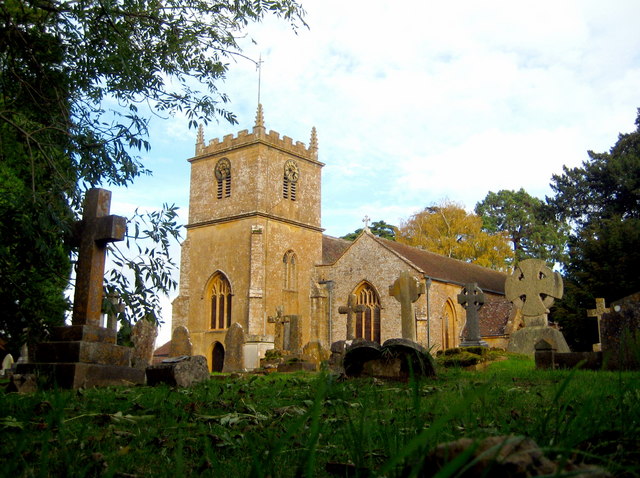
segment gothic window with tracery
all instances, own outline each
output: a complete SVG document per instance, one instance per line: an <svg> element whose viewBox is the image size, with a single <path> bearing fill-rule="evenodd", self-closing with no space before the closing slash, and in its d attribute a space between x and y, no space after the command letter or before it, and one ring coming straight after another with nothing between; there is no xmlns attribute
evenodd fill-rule
<svg viewBox="0 0 640 478"><path fill-rule="evenodd" d="M297 197L296 195L297 191L297 182L299 178L299 170L296 162L292 160L288 160L285 164L284 170L283 181L283 199L289 199L295 201Z"/></svg>
<svg viewBox="0 0 640 478"><path fill-rule="evenodd" d="M283 258L284 277L284 281L283 288L286 290L297 290L297 258L295 253L291 250L286 252Z"/></svg>
<svg viewBox="0 0 640 478"><path fill-rule="evenodd" d="M231 196L231 167L229 159L225 158L221 158L217 163L215 169L215 174L217 182L217 199L227 198Z"/></svg>
<svg viewBox="0 0 640 478"><path fill-rule="evenodd" d="M380 299L374 288L368 282L364 282L356 288L355 293L357 300L357 305L365 305L365 311L356 312L355 331L356 338L363 338L367 340L380 343L381 339L381 312Z"/></svg>
<svg viewBox="0 0 640 478"><path fill-rule="evenodd" d="M232 297L230 284L226 277L221 273L217 273L212 280L210 292L211 320L211 329L217 330L229 328L231 323L232 301Z"/></svg>

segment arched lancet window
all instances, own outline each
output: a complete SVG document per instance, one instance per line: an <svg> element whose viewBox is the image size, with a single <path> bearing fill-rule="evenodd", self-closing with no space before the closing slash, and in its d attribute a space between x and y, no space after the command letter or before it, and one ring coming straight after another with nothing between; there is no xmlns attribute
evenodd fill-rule
<svg viewBox="0 0 640 478"><path fill-rule="evenodd" d="M364 282L356 288L355 293L357 300L357 305L364 305L366 309L362 312L356 312L355 334L356 338L363 338L370 341L381 343L381 328L380 324L381 318L381 309L379 296L373 287L368 282Z"/></svg>
<svg viewBox="0 0 640 478"><path fill-rule="evenodd" d="M444 304L442 319L442 350L456 347L458 344L455 307L450 299Z"/></svg>
<svg viewBox="0 0 640 478"><path fill-rule="evenodd" d="M210 314L211 320L210 325L212 329L216 330L225 329L229 327L231 323L232 301L231 287L226 277L222 273L217 273L213 278L211 282L210 293L210 304L211 310Z"/></svg>
<svg viewBox="0 0 640 478"><path fill-rule="evenodd" d="M283 199L289 199L295 202L297 195L296 197L297 187L297 182L299 178L299 170L297 165L295 161L290 160L285 163L283 178Z"/></svg>
<svg viewBox="0 0 640 478"><path fill-rule="evenodd" d="M229 159L225 158L221 158L217 163L215 169L215 174L217 182L217 199L227 198L231 196L231 167Z"/></svg>
<svg viewBox="0 0 640 478"><path fill-rule="evenodd" d="M290 250L285 253L283 257L284 281L283 288L286 290L297 290L297 259L296 254Z"/></svg>

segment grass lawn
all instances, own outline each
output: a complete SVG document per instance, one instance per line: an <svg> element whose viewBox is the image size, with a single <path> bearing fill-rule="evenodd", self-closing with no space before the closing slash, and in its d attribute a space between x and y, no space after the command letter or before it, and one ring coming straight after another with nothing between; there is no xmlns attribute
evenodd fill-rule
<svg viewBox="0 0 640 478"><path fill-rule="evenodd" d="M548 456L569 458L601 466L617 476L640 477L640 372L536 371L531 360L515 356L505 361L492 363L485 371L471 372L458 369L439 369L439 377L406 384L367 379L341 380L324 373L220 376L190 389L140 387L38 392L32 395L0 394L0 431L2 435L0 475L13 477L48 476L180 477L185 476L271 476L398 476L420 462L438 444L463 437L480 438L496 435L525 435L538 442ZM327 463L348 464L341 475L329 475Z"/></svg>

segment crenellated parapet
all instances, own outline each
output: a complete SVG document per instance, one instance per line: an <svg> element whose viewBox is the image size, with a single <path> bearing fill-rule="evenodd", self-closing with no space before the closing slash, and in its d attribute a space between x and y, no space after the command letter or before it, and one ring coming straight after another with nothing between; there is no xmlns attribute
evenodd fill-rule
<svg viewBox="0 0 640 478"><path fill-rule="evenodd" d="M199 128L196 146L196 156L188 161L193 161L208 156L224 153L229 150L233 150L258 143L262 143L307 160L318 163L318 146L317 135L315 127L312 130L310 143L308 147L302 142L298 141L294 142L293 139L287 136L280 137L278 132L270 130L267 134L264 125L264 118L262 109L262 105L259 105L256 117L256 123L251 133L247 129L239 131L236 135L231 134L225 135L222 139L214 138L205 144L202 127Z"/></svg>

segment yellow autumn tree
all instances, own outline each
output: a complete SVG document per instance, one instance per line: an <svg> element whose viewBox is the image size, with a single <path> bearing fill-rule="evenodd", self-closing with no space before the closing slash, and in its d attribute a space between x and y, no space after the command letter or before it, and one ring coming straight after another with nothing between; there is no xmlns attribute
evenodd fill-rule
<svg viewBox="0 0 640 478"><path fill-rule="evenodd" d="M398 229L397 241L409 245L457 259L497 270L506 271L513 261L514 255L506 234L502 232L492 234L482 231L482 220L478 215L467 212L461 204L445 200L437 204L427 207L401 223Z"/></svg>

